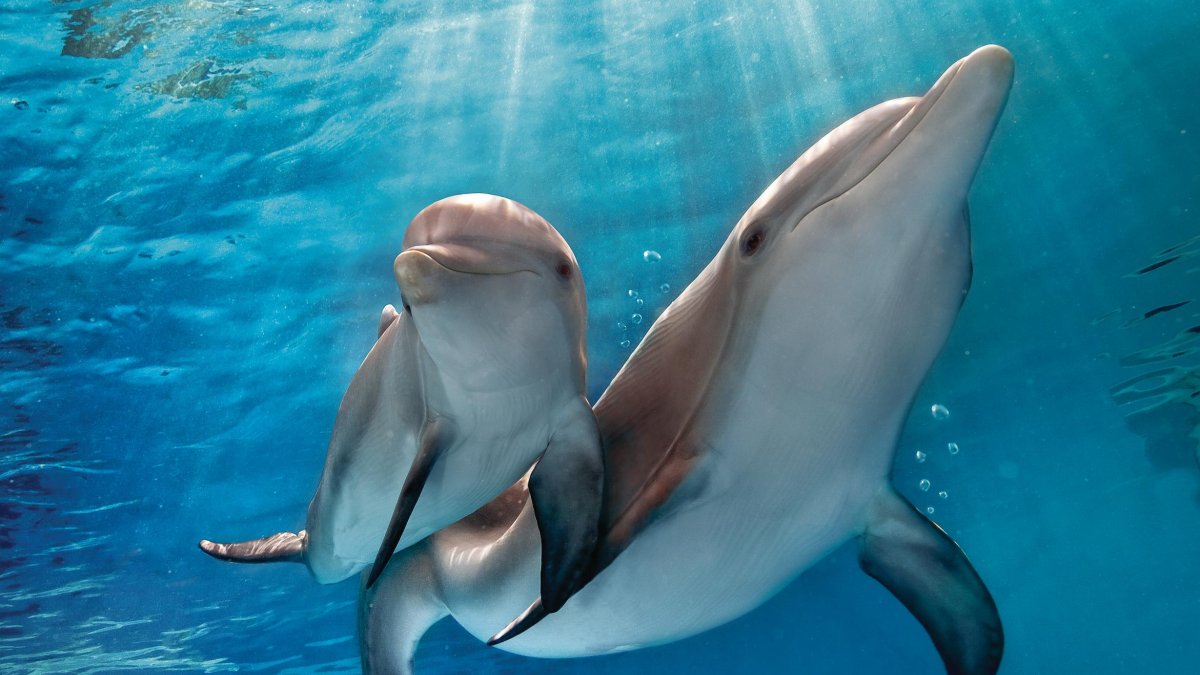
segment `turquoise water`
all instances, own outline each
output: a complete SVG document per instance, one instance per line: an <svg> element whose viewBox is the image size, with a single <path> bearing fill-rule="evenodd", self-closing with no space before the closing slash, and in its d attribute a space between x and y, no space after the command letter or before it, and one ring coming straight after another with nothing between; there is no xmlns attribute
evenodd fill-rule
<svg viewBox="0 0 1200 675"><path fill-rule="evenodd" d="M353 582L319 587L300 566L224 566L195 550L199 537L247 538L302 525L342 390L374 339L379 307L399 299L390 270L407 222L423 205L456 192L495 192L524 202L552 222L574 247L589 288L590 395L597 397L654 317L703 266L751 200L812 141L849 116L882 99L922 93L945 67L981 43L1003 43L1017 58L1015 89L972 193L975 281L954 333L919 396L896 458L895 484L960 542L996 597L1009 639L1002 672L1194 673L1200 617L1200 303L1200 124L1197 118L1200 10L1194 3L914 2L334 2L4 0L0 15L0 673L172 671L357 672ZM575 661L532 661L481 646L448 621L430 631L417 655L418 673L939 672L939 661L922 629L890 595L858 570L853 549L843 547L750 616L687 641L619 656Z"/></svg>

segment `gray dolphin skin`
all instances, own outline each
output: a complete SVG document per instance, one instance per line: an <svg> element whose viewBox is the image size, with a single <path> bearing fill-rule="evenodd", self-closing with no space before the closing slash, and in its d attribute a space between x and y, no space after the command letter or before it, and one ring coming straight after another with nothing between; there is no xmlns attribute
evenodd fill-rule
<svg viewBox="0 0 1200 675"><path fill-rule="evenodd" d="M239 562L302 561L322 584L343 580L375 560L374 572L383 571L390 555L473 512L521 478L540 457L529 483L545 546L542 590L561 604L576 588L596 545L602 469L598 429L585 393L586 302L583 282L574 255L559 233L536 213L513 201L490 195L462 195L439 201L419 213L408 227L394 269L406 306L401 314L389 305L383 311L377 340L348 387L338 412L319 486L309 506L306 530L232 544L200 541L201 549L217 558Z"/></svg>
<svg viewBox="0 0 1200 675"><path fill-rule="evenodd" d="M521 482L479 511L400 554L377 585L360 595L360 638L365 672L410 673L415 645L429 626L449 614L478 639L494 642L510 652L543 657L576 657L617 652L678 640L724 624L754 609L844 541L857 538L861 568L891 591L925 626L949 673L995 673L1003 652L1003 630L993 599L957 544L895 492L888 479L901 427L920 384L948 336L972 277L966 197L1012 85L1012 57L1001 47L987 45L954 64L923 97L889 100L845 122L806 152L752 204L711 262L657 320L595 407L605 453L605 493L598 549L584 587L551 616L537 603L539 534Z"/></svg>

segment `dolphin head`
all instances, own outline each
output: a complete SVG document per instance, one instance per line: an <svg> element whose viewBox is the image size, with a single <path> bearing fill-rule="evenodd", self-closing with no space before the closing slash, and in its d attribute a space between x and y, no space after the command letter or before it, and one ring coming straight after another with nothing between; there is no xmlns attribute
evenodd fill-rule
<svg viewBox="0 0 1200 675"><path fill-rule="evenodd" d="M730 276L741 312L754 312L750 322L743 313L730 321L731 338L742 342L738 354L758 355L757 363L742 364L759 389L778 396L794 390L798 382L815 390L872 390L906 406L947 335L969 284L971 267L966 205L968 191L1007 98L1013 74L1011 54L999 46L982 47L951 66L924 96L884 102L850 119L819 141L767 188L740 220L714 261L714 268ZM876 382L855 382L856 373L875 373ZM798 366L781 369L781 358ZM879 372L892 376L878 382Z"/></svg>
<svg viewBox="0 0 1200 675"><path fill-rule="evenodd" d="M507 387L544 379L546 365L562 364L571 368L571 381L582 387L585 364L586 303L583 282L575 257L561 235L544 219L520 203L493 195L469 194L442 199L421 211L409 225L393 269L404 300L405 310L411 313L426 350L440 369L470 388Z"/></svg>
<svg viewBox="0 0 1200 675"><path fill-rule="evenodd" d="M787 266L772 249L787 249L780 242L805 238L808 233L826 227L850 228L865 224L908 234L958 222L973 178L1008 95L1012 79L1012 58L1008 51L995 45L978 49L951 66L924 96L898 99L879 104L845 122L814 145L768 187L740 220L725 248L748 264L761 265L766 258Z"/></svg>

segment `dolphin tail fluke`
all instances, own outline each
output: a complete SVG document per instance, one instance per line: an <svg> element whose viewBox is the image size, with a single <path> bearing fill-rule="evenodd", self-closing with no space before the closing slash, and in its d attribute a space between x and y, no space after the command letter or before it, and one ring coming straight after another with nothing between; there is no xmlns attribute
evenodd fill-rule
<svg viewBox="0 0 1200 675"><path fill-rule="evenodd" d="M905 605L927 630L950 675L992 675L998 670L1003 650L1004 636L996 605L984 584L960 548L948 535L889 487L882 490L873 503L866 527L860 536L859 562L865 572L880 582Z"/></svg>
<svg viewBox="0 0 1200 675"><path fill-rule="evenodd" d="M303 529L299 533L283 532L254 540L225 544L202 539L199 543L200 549L212 557L222 560L241 563L304 562L304 554L307 543L307 532Z"/></svg>
<svg viewBox="0 0 1200 675"><path fill-rule="evenodd" d="M360 587L358 610L358 632L362 670L367 675L411 675L414 671L413 657L420 639L430 627L449 613L439 597L432 562L424 546L419 544L397 554L391 561L377 583L369 587L364 582Z"/></svg>

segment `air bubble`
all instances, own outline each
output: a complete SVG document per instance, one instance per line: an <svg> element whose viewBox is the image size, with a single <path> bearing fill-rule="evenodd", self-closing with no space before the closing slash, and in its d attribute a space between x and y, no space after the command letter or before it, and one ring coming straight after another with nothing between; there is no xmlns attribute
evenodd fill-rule
<svg viewBox="0 0 1200 675"><path fill-rule="evenodd" d="M931 486L931 482L927 479L921 479L919 483L919 488L923 491L928 491Z"/></svg>
<svg viewBox="0 0 1200 675"><path fill-rule="evenodd" d="M960 453L960 448L958 444L954 442L950 442L947 446L948 452L952 455L956 455Z"/></svg>
<svg viewBox="0 0 1200 675"><path fill-rule="evenodd" d="M950 415L950 411L943 405L939 404L934 404L931 408L931 414L934 419L939 420L947 419Z"/></svg>
<svg viewBox="0 0 1200 675"><path fill-rule="evenodd" d="M931 515L935 513L935 508L932 506L930 506L926 508L926 512Z"/></svg>
<svg viewBox="0 0 1200 675"><path fill-rule="evenodd" d="M630 340L626 339L624 339L619 342L620 347L625 348L629 348L631 344Z"/></svg>
<svg viewBox="0 0 1200 675"><path fill-rule="evenodd" d="M639 295L638 291L637 291L633 289L629 289L627 292L628 297L633 298L637 298Z"/></svg>
<svg viewBox="0 0 1200 675"><path fill-rule="evenodd" d="M643 259L647 262L657 262L661 261L661 255L657 251L651 250L645 250L642 255L643 255Z"/></svg>
<svg viewBox="0 0 1200 675"><path fill-rule="evenodd" d="M927 456L925 452L918 449L915 454L915 458L918 463L925 463Z"/></svg>
<svg viewBox="0 0 1200 675"><path fill-rule="evenodd" d="M938 492L938 497L942 499L948 499L948 491L943 490Z"/></svg>
<svg viewBox="0 0 1200 675"><path fill-rule="evenodd" d="M641 298L637 298L636 301L636 305L640 307L644 305L644 300Z"/></svg>
<svg viewBox="0 0 1200 675"><path fill-rule="evenodd" d="M660 292L664 293L668 293L671 289L670 285L667 283L663 283L659 288Z"/></svg>
<svg viewBox="0 0 1200 675"><path fill-rule="evenodd" d="M636 325L642 323L643 318L641 314L637 313L633 313L630 318L631 322Z"/></svg>
<svg viewBox="0 0 1200 675"><path fill-rule="evenodd" d="M620 321L616 324L618 329L623 331L628 329L628 325L623 322Z"/></svg>

